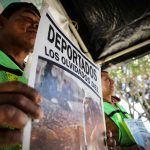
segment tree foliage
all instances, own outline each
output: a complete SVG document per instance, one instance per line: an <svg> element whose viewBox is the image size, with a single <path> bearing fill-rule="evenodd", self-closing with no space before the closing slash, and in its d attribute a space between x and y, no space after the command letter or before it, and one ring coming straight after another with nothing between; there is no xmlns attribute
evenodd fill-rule
<svg viewBox="0 0 150 150"><path fill-rule="evenodd" d="M110 68L108 70L115 82L116 89L115 94L119 96L120 98L125 100L128 103L130 112L133 117L135 117L135 112L137 113L139 118L141 117L145 117L150 120L150 54L148 55L147 55L138 59L133 59L130 62L122 64L115 66L113 66ZM136 104L140 104L144 112L141 113L138 108L135 107Z"/></svg>

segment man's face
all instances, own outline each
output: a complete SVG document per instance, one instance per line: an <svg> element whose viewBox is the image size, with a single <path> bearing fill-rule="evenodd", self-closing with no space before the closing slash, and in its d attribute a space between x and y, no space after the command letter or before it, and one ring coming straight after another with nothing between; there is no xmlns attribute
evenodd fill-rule
<svg viewBox="0 0 150 150"><path fill-rule="evenodd" d="M21 9L17 11L13 14L7 19L6 17L6 19L3 26L3 30L2 32L4 37L8 42L14 46L20 47L20 49L24 49L28 52L30 52L33 48L37 31L38 26L40 18L35 12L30 9L25 8L21 8Z"/></svg>
<svg viewBox="0 0 150 150"><path fill-rule="evenodd" d="M111 78L107 72L102 72L101 75L102 87L102 91L103 95L112 95L114 91L114 82Z"/></svg>

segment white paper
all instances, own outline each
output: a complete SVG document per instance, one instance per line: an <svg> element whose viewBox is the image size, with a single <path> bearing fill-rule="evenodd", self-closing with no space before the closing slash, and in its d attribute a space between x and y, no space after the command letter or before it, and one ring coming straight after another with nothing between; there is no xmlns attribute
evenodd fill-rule
<svg viewBox="0 0 150 150"><path fill-rule="evenodd" d="M39 27L35 44L34 53L33 52L31 67L29 75L29 85L36 88L43 96L44 98L41 106L44 111L45 118L38 123L33 123L32 128L31 141L31 145L30 149L35 150L81 150L105 150L103 139L104 140L103 133L105 129L104 120L104 115L103 111L102 102L100 74L100 68L93 63L78 49L74 45L62 32L56 24L48 11L49 10L45 10L42 16Z"/></svg>

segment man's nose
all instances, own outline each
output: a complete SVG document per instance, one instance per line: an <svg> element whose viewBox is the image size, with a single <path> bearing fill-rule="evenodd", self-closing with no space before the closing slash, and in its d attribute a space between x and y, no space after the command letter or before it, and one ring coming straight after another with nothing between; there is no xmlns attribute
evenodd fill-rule
<svg viewBox="0 0 150 150"><path fill-rule="evenodd" d="M110 79L112 85L113 83L114 85L114 80L112 79Z"/></svg>

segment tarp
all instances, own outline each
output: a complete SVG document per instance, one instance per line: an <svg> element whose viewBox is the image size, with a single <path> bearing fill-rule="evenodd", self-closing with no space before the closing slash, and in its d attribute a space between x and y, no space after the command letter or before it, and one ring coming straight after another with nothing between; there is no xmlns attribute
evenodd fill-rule
<svg viewBox="0 0 150 150"><path fill-rule="evenodd" d="M130 59L144 55L150 52L150 0L128 0L124 1L120 0L93 0L95 1L87 0L51 0L23 0L22 1L33 2L42 12L43 6L49 6L50 11L56 22L66 35L76 46L81 48L83 52L95 62L99 64L103 64L104 68L124 61ZM6 0L2 0L0 3L0 11L11 1ZM15 1L21 1L21 0L12 0Z"/></svg>

